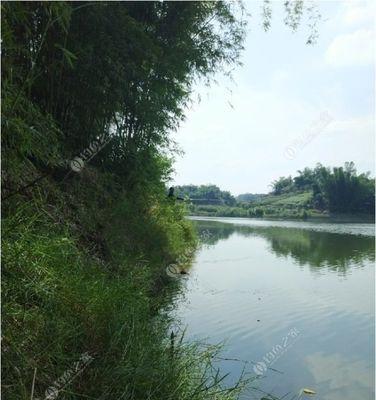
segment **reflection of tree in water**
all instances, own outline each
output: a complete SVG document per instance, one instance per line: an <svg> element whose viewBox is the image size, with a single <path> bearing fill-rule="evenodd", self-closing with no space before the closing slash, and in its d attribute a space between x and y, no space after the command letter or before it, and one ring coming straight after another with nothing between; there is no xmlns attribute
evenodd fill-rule
<svg viewBox="0 0 376 400"><path fill-rule="evenodd" d="M285 229L281 229L275 228L276 231L269 232L266 236L270 241L272 251L279 256L290 256L301 265L308 264L313 267L327 267L334 271L341 273L345 273L348 267L355 264L360 266L366 261L374 261L374 239L369 237L323 232L295 229L289 229L287 233Z"/></svg>
<svg viewBox="0 0 376 400"><path fill-rule="evenodd" d="M196 226L199 238L201 243L205 245L215 245L218 241L229 238L235 231L234 229L234 225L230 224L222 223L214 221L199 221Z"/></svg>
<svg viewBox="0 0 376 400"><path fill-rule="evenodd" d="M214 221L200 221L197 225L198 231L203 243L210 245L214 245L220 240L229 238L232 234L237 233L245 237L254 236L263 237L269 241L271 250L279 257L291 257L300 265L308 264L315 269L325 267L342 274L345 274L348 267L355 264L361 266L366 261L375 261L374 248L374 238L372 237L314 231L310 230L294 228L274 227L252 227Z"/></svg>

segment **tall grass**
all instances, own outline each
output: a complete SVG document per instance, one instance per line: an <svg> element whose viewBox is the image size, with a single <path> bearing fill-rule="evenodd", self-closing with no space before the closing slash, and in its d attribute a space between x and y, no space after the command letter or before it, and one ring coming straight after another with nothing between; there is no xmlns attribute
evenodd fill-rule
<svg viewBox="0 0 376 400"><path fill-rule="evenodd" d="M234 399L241 388L241 383L230 389L224 389L222 378L212 367L212 360L218 349L214 347L203 348L196 344L187 344L177 337L171 337L169 314L161 311L164 305L170 301L167 278L164 272L166 263L183 253L186 248L195 246L195 237L179 206L159 199L146 205L125 196L118 196L118 203L106 208L97 206L104 199L97 193L94 201L87 193L69 204L73 192L84 184L80 181L72 184L68 192L58 201L59 191L40 192L28 200L19 196L12 199L12 205L3 216L3 293L3 394L8 400L31 399L43 399L58 378L71 369L84 353L88 353L94 360L61 389L58 398L75 399ZM87 192L98 190L87 184ZM102 224L104 228L99 232L97 226ZM73 214L67 209L74 206ZM99 237L92 237L96 231Z"/></svg>

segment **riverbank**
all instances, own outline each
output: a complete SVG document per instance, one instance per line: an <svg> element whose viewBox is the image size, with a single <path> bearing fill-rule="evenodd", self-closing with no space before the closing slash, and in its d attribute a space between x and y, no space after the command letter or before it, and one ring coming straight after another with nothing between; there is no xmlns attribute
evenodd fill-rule
<svg viewBox="0 0 376 400"><path fill-rule="evenodd" d="M189 211L189 215L194 216L226 217L247 218L261 218L266 219L270 218L293 219L298 219L303 220L309 218L329 218L328 214L314 210L304 209L267 209L260 207L247 208L239 206L229 207L231 206L223 206L201 205L199 206L191 205L188 207Z"/></svg>
<svg viewBox="0 0 376 400"><path fill-rule="evenodd" d="M8 399L55 398L62 395L68 399L84 398L171 399L231 399L237 390L219 393L219 377L202 374L205 369L209 370L212 355L217 351L216 347L203 349L195 344L182 344L180 332L171 332L171 321L165 310L172 306L172 296L179 288L179 281L167 277L165 266L196 247L196 238L190 222L184 219L184 208L167 200L163 191L159 194L133 191L132 195L118 190L111 177L89 168L61 183L48 178L22 195L14 195L11 202L3 201L3 392Z"/></svg>
<svg viewBox="0 0 376 400"><path fill-rule="evenodd" d="M213 206L200 206L195 208L190 208L189 216L214 217L239 218L252 219L273 220L277 219L284 220L298 220L332 222L348 222L371 223L375 223L375 216L367 214L337 214L325 212L320 212L316 210L299 210L288 212L284 211L280 212L275 212L264 214L259 214L249 213L241 207L219 207L213 208Z"/></svg>
<svg viewBox="0 0 376 400"><path fill-rule="evenodd" d="M327 221L346 222L375 222L375 214L359 213L337 213L316 209L312 207L312 192L302 192L300 193L289 193L278 195L269 194L267 195L259 195L254 200L247 202L238 202L232 206L228 205L194 204L189 204L187 208L191 216L227 217L246 218L279 219Z"/></svg>

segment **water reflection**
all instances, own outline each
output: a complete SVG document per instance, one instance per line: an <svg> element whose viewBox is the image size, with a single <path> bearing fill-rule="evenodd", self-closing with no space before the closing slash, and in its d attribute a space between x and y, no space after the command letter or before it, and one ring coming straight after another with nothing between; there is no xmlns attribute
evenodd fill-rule
<svg viewBox="0 0 376 400"><path fill-rule="evenodd" d="M204 245L196 255L184 296L177 311L183 325L188 327L187 334L189 338L210 338L211 343L226 342L225 361L218 361L222 371L229 374L229 385L239 376L244 365L231 359L246 360L252 374L254 363L264 361L268 354L281 344L288 333L295 329L300 332L299 339L269 365L264 375L255 383L260 389L286 399L296 398L303 387L314 389L321 400L373 399L374 378L374 287L374 237L370 236L372 225L318 224L299 223L259 222L235 220L229 221L200 220L195 224ZM244 399L261 399L259 393L245 393Z"/></svg>
<svg viewBox="0 0 376 400"><path fill-rule="evenodd" d="M369 399L370 392L368 389L369 384L372 380L371 372L365 360L354 360L350 363L348 359L339 353L325 354L322 352L319 352L306 356L305 363L312 374L316 383L326 387L326 389L331 395L331 399L351 400L359 398Z"/></svg>
<svg viewBox="0 0 376 400"><path fill-rule="evenodd" d="M214 221L201 221L197 224L197 228L202 244L211 246L216 244L221 240L225 240L235 234L245 237L255 236L264 238L269 242L271 251L279 257L290 257L299 265L309 265L313 271L317 270L324 267L341 275L345 275L350 265L362 267L365 262L372 262L375 260L374 245L374 238L369 236L362 236L315 231L304 229L279 227L273 226L264 227L260 226L255 227Z"/></svg>

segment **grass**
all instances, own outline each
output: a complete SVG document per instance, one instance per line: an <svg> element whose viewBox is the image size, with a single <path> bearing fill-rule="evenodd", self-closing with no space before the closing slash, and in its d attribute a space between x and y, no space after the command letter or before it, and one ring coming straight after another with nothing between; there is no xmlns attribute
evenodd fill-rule
<svg viewBox="0 0 376 400"><path fill-rule="evenodd" d="M218 351L218 347L203 347L194 343L186 343L178 332L171 336L171 322L166 305L172 308L173 294L179 289L177 281L170 282L164 271L166 264L197 244L193 229L183 217L184 213L180 207L160 198L156 200L134 197L118 194L117 200L103 205L107 190L87 176L71 181L64 193L49 182L28 197L15 196L3 214L3 278L2 282L3 294L3 394L10 400L43 399L56 381L74 367L83 354L87 353L94 358L89 365L62 388L61 398L68 399L234 399L243 386L240 382L232 388L224 389L222 378L213 367L212 360Z"/></svg>
<svg viewBox="0 0 376 400"><path fill-rule="evenodd" d="M268 195L262 198L256 205L273 205L296 206L304 206L309 203L312 198L312 192L303 192L301 193L290 193L279 195Z"/></svg>
<svg viewBox="0 0 376 400"><path fill-rule="evenodd" d="M323 213L314 210L309 206L313 195L309 192L297 193L278 195L266 195L261 197L258 201L247 203L241 203L234 207L224 206L202 205L198 206L194 205L189 205L189 211L191 215L211 216L223 217L272 218L301 219L306 219L310 217L323 216Z"/></svg>

